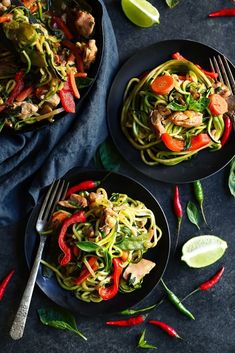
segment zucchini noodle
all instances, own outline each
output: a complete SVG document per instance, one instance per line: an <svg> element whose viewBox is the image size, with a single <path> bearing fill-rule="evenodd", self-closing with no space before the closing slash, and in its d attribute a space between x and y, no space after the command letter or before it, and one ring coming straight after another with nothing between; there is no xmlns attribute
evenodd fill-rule
<svg viewBox="0 0 235 353"><path fill-rule="evenodd" d="M151 210L147 208L143 202L130 198L127 194L113 193L109 197L105 188L99 188L94 192L81 192L76 194L72 194L68 199L58 202L57 208L52 217L50 230L52 229L51 241L48 258L41 261L43 265L47 267L54 272L59 285L66 290L74 292L77 298L87 302L101 302L103 299L98 290L103 287L108 288L113 285L114 259L119 259L123 274L128 266L133 263L137 263L142 260L145 253L151 248L156 247L162 235L161 229L157 226L154 214ZM64 266L60 265L61 251L59 245L59 237L64 218L68 219L79 211L84 210L86 218L85 222L77 222L73 224L67 229L64 241L66 246L70 248L73 254L69 262ZM140 287L143 280L143 277L134 285L130 278L125 278L121 276L119 289L123 292L130 292ZM52 256L49 255L51 250Z"/></svg>
<svg viewBox="0 0 235 353"><path fill-rule="evenodd" d="M168 166L172 166L182 162L191 158L202 150L208 147L211 151L221 149L221 140L224 130L224 124L223 115L213 116L208 107L210 102L209 98L211 94L217 93L215 80L205 75L201 69L189 61L183 60L170 60L151 70L146 74L140 78L136 77L130 79L125 90L124 95L121 116L121 129L125 136L133 147L138 150L141 158L144 163L150 166L154 166L160 164ZM162 76L170 76L173 80L173 86L168 93L160 94L153 90L152 85L156 79ZM162 138L163 133L176 143L181 140L182 148L175 149L165 142ZM202 145L198 144L195 148L193 142L197 136L207 136L209 143ZM153 122L152 118L153 114L157 114L157 123ZM183 124L181 119L184 119Z"/></svg>

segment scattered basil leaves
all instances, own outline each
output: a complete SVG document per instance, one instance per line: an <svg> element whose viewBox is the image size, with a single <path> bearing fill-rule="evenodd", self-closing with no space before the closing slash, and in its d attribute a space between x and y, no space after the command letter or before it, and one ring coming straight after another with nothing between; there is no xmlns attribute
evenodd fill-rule
<svg viewBox="0 0 235 353"><path fill-rule="evenodd" d="M209 98L205 97L204 96L197 100L193 99L191 95L190 95L187 104L188 102L188 109L191 110L198 112L202 112L201 113L208 107L209 103Z"/></svg>
<svg viewBox="0 0 235 353"><path fill-rule="evenodd" d="M199 218L200 218L198 209L196 205L191 201L190 200L187 204L186 210L188 218L192 224L193 223L198 229L200 229L199 222Z"/></svg>
<svg viewBox="0 0 235 353"><path fill-rule="evenodd" d="M166 0L166 4L167 4L169 8L173 8L179 4L180 2L180 0Z"/></svg>
<svg viewBox="0 0 235 353"><path fill-rule="evenodd" d="M187 106L186 105L182 105L176 102L177 101L174 101L170 102L167 106L167 108L171 109L173 111L185 111L187 110Z"/></svg>
<svg viewBox="0 0 235 353"><path fill-rule="evenodd" d="M231 163L229 175L228 184L231 195L235 197L235 157Z"/></svg>
<svg viewBox="0 0 235 353"><path fill-rule="evenodd" d="M146 349L157 349L157 347L150 344L145 340L145 335L146 329L144 329L144 330L140 335L138 343L138 347Z"/></svg>
<svg viewBox="0 0 235 353"><path fill-rule="evenodd" d="M91 252L96 251L99 247L96 243L88 241L80 241L76 243L77 247L82 250L86 252Z"/></svg>
<svg viewBox="0 0 235 353"><path fill-rule="evenodd" d="M41 322L45 325L53 327L58 329L67 330L73 332L81 337L85 340L87 340L87 338L78 330L75 318L74 317L71 313L59 307L54 307L52 308L46 308L48 309L42 308L38 309L38 314Z"/></svg>
<svg viewBox="0 0 235 353"><path fill-rule="evenodd" d="M95 157L95 162L98 167L101 165L103 168L109 171L117 171L120 167L121 161L121 157L117 151L110 138L107 138L103 143L98 146Z"/></svg>

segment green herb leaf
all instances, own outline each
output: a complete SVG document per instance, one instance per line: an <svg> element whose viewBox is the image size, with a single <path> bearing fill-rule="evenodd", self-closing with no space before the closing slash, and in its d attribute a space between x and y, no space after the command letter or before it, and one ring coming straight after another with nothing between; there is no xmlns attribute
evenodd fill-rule
<svg viewBox="0 0 235 353"><path fill-rule="evenodd" d="M173 8L179 4L180 2L180 0L166 0L166 5L167 3L168 7Z"/></svg>
<svg viewBox="0 0 235 353"><path fill-rule="evenodd" d="M79 88L77 89L82 89L87 87L90 86L93 80L92 78L87 78L89 77L84 78L80 77L76 77L78 78L75 78L77 87Z"/></svg>
<svg viewBox="0 0 235 353"><path fill-rule="evenodd" d="M174 101L170 102L167 106L167 108L171 109L173 111L186 111L187 107L186 105L182 105L176 102L177 101Z"/></svg>
<svg viewBox="0 0 235 353"><path fill-rule="evenodd" d="M145 337L146 329L141 333L138 343L138 347L146 349L157 349L157 347L150 344L145 340Z"/></svg>
<svg viewBox="0 0 235 353"><path fill-rule="evenodd" d="M188 109L191 110L202 113L208 106L210 99L206 97L202 97L198 100L194 100L192 96L190 94L188 101Z"/></svg>
<svg viewBox="0 0 235 353"><path fill-rule="evenodd" d="M76 244L78 248L86 252L91 252L96 251L99 246L93 242L85 241L79 241L81 242L77 242Z"/></svg>
<svg viewBox="0 0 235 353"><path fill-rule="evenodd" d="M38 309L38 312L40 320L43 324L49 326L59 329L72 331L81 337L85 340L87 340L87 338L78 330L77 325L75 319L73 315L67 311L59 307L55 307L53 308L43 309L45 308Z"/></svg>
<svg viewBox="0 0 235 353"><path fill-rule="evenodd" d="M111 140L112 139L107 138L101 145L100 144L96 152L95 160L96 164L101 164L106 170L111 171L116 171L119 169L121 162L121 157L117 151Z"/></svg>
<svg viewBox="0 0 235 353"><path fill-rule="evenodd" d="M188 218L192 224L193 223L199 229L200 229L199 224L199 218L200 218L198 209L196 205L191 201L190 200L187 204L187 206L186 210Z"/></svg>
<svg viewBox="0 0 235 353"><path fill-rule="evenodd" d="M234 158L231 164L229 176L228 183L229 189L231 194L235 197L235 158Z"/></svg>
<svg viewBox="0 0 235 353"><path fill-rule="evenodd" d="M108 251L104 251L104 256L105 266L104 271L105 271L109 272L112 266L112 258L109 252Z"/></svg>

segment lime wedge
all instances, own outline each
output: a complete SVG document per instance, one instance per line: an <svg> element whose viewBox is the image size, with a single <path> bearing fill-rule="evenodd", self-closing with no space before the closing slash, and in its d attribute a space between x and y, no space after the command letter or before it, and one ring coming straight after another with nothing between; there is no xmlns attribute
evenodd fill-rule
<svg viewBox="0 0 235 353"><path fill-rule="evenodd" d="M227 248L227 242L218 237L211 235L204 235L198 236L192 238L186 242L183 246L182 251L182 255L181 260L186 262L188 266L195 268L200 268L205 267L214 263L222 257L224 253Z"/></svg>
<svg viewBox="0 0 235 353"><path fill-rule="evenodd" d="M125 14L130 21L136 25L142 27L150 27L155 24L159 24L160 15L157 9L149 2L145 0L122 0L121 2L122 8Z"/></svg>

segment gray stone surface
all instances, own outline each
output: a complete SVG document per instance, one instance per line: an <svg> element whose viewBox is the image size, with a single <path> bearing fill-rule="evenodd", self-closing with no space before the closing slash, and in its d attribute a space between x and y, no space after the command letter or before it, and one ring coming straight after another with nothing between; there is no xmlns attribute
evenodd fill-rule
<svg viewBox="0 0 235 353"><path fill-rule="evenodd" d="M0 303L0 353L11 353L70 353L75 352L92 353L96 351L100 353L131 353L140 351L136 346L136 336L145 326L147 340L158 347L158 352L169 353L235 353L235 338L234 334L235 324L235 269L234 265L235 241L235 222L234 211L235 201L228 192L227 182L229 169L227 166L223 171L203 181L205 193L205 211L212 231L203 225L200 232L184 218L179 245L179 250L183 243L193 235L206 234L212 234L219 235L228 242L228 249L224 257L218 262L206 268L197 270L188 268L180 262L180 251L176 252L175 256L171 258L164 279L179 296L183 296L211 275L224 263L225 271L223 278L216 287L207 292L199 293L187 300L187 306L195 314L196 320L192 321L179 314L173 306L166 302L157 310L151 314L151 318L167 322L174 327L186 339L182 341L171 338L159 329L146 324L130 328L114 328L105 326L105 319L100 317L76 317L79 328L87 335L89 341L85 342L78 337L70 333L43 326L38 320L36 309L53 304L36 286L24 335L20 341L14 342L9 336L9 331L28 277L28 271L24 258L24 237L25 221L20 225L0 230L0 252L1 276L12 268L16 268L16 272L7 290L5 297ZM185 0L175 9L169 10L163 1L152 0L152 3L158 7L161 14L161 25L148 29L140 29L131 24L122 13L119 0L106 0L105 2L114 26L122 63L138 49L142 47L164 39L175 39L180 38L197 40L212 46L221 51L235 63L235 47L234 43L235 33L234 18L229 17L225 18L208 19L207 14L222 7L235 6L231 1ZM171 201L172 185L157 182L143 176L123 162L122 170L143 183L157 197L168 217L172 238L175 238L176 220L172 213ZM162 290L159 285L143 302L142 306L158 301L162 294ZM182 204L193 198L191 185L181 185Z"/></svg>

